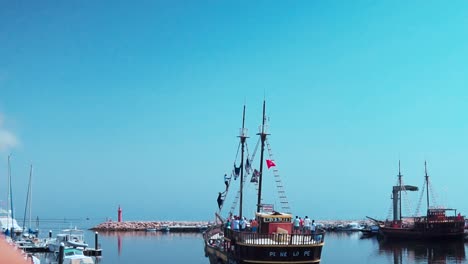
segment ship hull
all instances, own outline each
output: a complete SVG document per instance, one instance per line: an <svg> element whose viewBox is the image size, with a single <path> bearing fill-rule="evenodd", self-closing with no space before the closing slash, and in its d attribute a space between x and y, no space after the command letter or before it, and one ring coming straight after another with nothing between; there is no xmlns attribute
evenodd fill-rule
<svg viewBox="0 0 468 264"><path fill-rule="evenodd" d="M243 254L228 253L217 248L206 245L205 248L205 254L209 259L211 264L241 264L264 263L277 264L281 263L288 264L286 263L305 264L313 264L320 263L320 258L323 244L319 244L311 247L274 247L270 246L256 247L238 245L239 249L237 252L242 252Z"/></svg>
<svg viewBox="0 0 468 264"><path fill-rule="evenodd" d="M224 237L221 226L217 226L209 229L204 234L205 256L209 258L211 264L233 264L256 263L286 263L305 264L320 263L322 250L324 243L324 232L318 232L314 234L284 234L283 236L276 234L260 234L245 232L232 232L227 230L230 237Z"/></svg>
<svg viewBox="0 0 468 264"><path fill-rule="evenodd" d="M410 239L413 240L433 240L456 239L464 239L464 230L452 232L439 232L436 230L422 230L407 228L401 228L381 227L380 232L385 239L406 240Z"/></svg>

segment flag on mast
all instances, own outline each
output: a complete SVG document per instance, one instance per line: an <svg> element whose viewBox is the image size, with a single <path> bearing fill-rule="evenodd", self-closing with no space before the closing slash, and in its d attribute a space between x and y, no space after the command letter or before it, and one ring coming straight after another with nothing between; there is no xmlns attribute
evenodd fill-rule
<svg viewBox="0 0 468 264"><path fill-rule="evenodd" d="M271 160L267 159L266 162L268 170L271 166L272 167L277 165Z"/></svg>

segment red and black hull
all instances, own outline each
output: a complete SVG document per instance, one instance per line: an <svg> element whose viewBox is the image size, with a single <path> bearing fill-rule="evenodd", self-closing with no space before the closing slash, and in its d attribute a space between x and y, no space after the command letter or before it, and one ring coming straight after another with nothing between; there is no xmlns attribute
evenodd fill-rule
<svg viewBox="0 0 468 264"><path fill-rule="evenodd" d="M380 228L380 232L385 239L390 239L421 240L436 240L459 239L463 239L465 235L464 230L464 222L458 221L439 221L435 222L424 222L418 223L412 227L400 227L384 226Z"/></svg>

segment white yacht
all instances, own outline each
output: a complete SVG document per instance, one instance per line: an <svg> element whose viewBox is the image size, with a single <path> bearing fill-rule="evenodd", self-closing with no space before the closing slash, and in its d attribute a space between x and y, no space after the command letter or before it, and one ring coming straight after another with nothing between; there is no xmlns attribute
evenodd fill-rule
<svg viewBox="0 0 468 264"><path fill-rule="evenodd" d="M354 222L350 222L352 223L348 223L345 227L340 230L345 231L360 231L364 229L364 227L360 225L361 224Z"/></svg>
<svg viewBox="0 0 468 264"><path fill-rule="evenodd" d="M86 249L88 246L84 239L84 232L85 231L74 228L76 229L68 229L62 230L62 233L58 234L57 234L56 238L49 241L48 243L48 247L51 252L58 252L60 247L60 244L63 243L67 247L77 248L82 249Z"/></svg>
<svg viewBox="0 0 468 264"><path fill-rule="evenodd" d="M94 260L90 257L88 256L84 256L83 251L75 248L65 248L64 251L63 264L94 264Z"/></svg>
<svg viewBox="0 0 468 264"><path fill-rule="evenodd" d="M3 233L12 228L14 228L15 233L22 233L22 228L20 227L15 219L11 217L11 213L5 210L0 208L0 227Z"/></svg>

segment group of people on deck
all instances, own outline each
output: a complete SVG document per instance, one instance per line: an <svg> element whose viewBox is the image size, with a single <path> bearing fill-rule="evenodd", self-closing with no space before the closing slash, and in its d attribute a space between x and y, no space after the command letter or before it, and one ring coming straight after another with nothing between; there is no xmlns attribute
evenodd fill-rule
<svg viewBox="0 0 468 264"><path fill-rule="evenodd" d="M246 217L232 216L227 219L227 220L225 224L225 228L230 229L236 231L244 231L257 232L258 228L258 223L256 219L253 219L247 220Z"/></svg>
<svg viewBox="0 0 468 264"><path fill-rule="evenodd" d="M301 217L296 216L294 220L293 218L293 233L300 234L312 234L316 232L317 227L315 223L315 220L311 220L307 215L303 220Z"/></svg>

